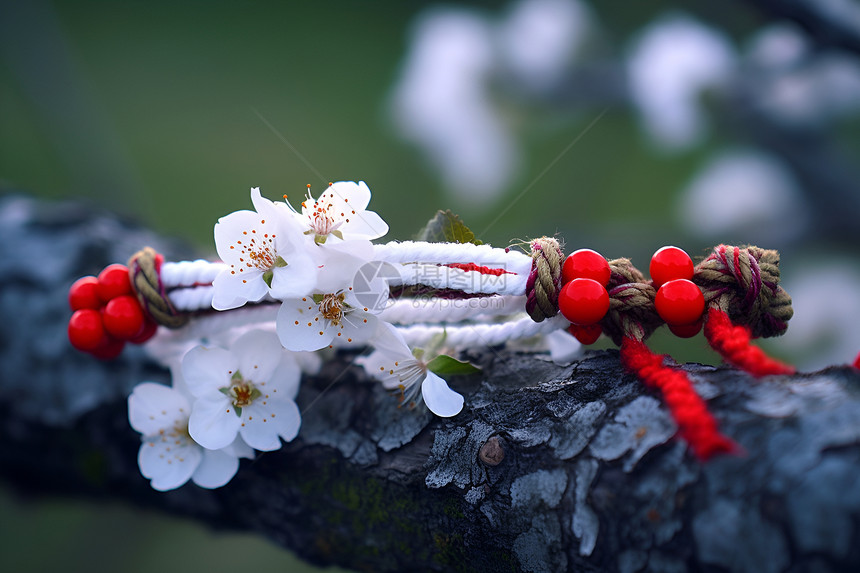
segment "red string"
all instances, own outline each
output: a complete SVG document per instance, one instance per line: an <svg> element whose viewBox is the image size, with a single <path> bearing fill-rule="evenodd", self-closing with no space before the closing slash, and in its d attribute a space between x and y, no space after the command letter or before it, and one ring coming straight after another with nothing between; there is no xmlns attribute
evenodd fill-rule
<svg viewBox="0 0 860 573"><path fill-rule="evenodd" d="M727 313L719 309L710 307L704 329L705 335L712 347L723 357L726 362L742 369L757 377L776 374L793 374L796 370L791 366L770 357L759 348L751 345L751 335L749 329L743 326L733 325Z"/></svg>
<svg viewBox="0 0 860 573"><path fill-rule="evenodd" d="M626 368L634 373L648 386L658 388L663 394L664 399L679 428L679 433L687 442L697 457L704 461L716 454L739 451L737 445L719 432L716 421L709 411L704 401L698 396L685 372L664 365L664 356L655 354L641 341L625 336L621 345L621 358Z"/></svg>
<svg viewBox="0 0 860 573"><path fill-rule="evenodd" d="M859 352L853 364L853 367L859 369L860 369L860 354Z"/></svg>
<svg viewBox="0 0 860 573"><path fill-rule="evenodd" d="M514 274L502 268L492 268L485 266L480 266L474 263L450 263L444 266L446 266L466 271L475 271L481 274L500 276L503 274Z"/></svg>

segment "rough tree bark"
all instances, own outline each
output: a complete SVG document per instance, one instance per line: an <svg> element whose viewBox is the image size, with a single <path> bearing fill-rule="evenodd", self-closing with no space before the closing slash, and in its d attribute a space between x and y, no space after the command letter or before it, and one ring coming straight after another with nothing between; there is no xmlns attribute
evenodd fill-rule
<svg viewBox="0 0 860 573"><path fill-rule="evenodd" d="M147 360L140 348L129 349L115 362L101 363L70 349L65 340L66 290L74 278L124 258L147 243L175 257L189 254L128 223L76 204L42 204L20 196L0 198L0 342L2 346L0 389L0 465L3 480L21 491L102 498L115 497L224 528L258 532L317 564L335 564L360 570L611 571L731 570L765 572L854 569L860 564L860 373L848 367L758 381L729 368L684 365L726 431L746 452L700 464L672 437L675 427L658 397L622 371L616 351L592 352L569 366L557 366L542 357L501 350L477 350L470 358L483 365L483 374L452 381L467 396L466 409L453 419L437 419L422 411L403 410L344 355L326 364L319 376L305 380L298 401L304 415L300 437L280 450L245 462L230 485L210 492L190 484L170 493L153 492L136 467L139 438L127 423L126 396L135 384L146 379L169 383L168 373Z"/></svg>

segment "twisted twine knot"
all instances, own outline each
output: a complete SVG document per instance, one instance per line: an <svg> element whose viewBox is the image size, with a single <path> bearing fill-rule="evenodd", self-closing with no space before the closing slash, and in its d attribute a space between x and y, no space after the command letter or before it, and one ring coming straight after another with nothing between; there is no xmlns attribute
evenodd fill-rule
<svg viewBox="0 0 860 573"><path fill-rule="evenodd" d="M159 255L150 247L146 247L136 253L129 259L128 264L131 281L135 288L137 296L143 307L158 324L171 328L178 328L188 323L189 317L176 310L168 298L160 278L159 269L161 263Z"/></svg>
<svg viewBox="0 0 860 573"><path fill-rule="evenodd" d="M620 258L609 261L611 274L607 289L610 300L609 312L600 323L604 333L611 338L616 345L620 345L625 336L641 341L645 339L663 323L654 309L654 301L656 290L640 271L634 267L628 258Z"/></svg>
<svg viewBox="0 0 860 573"><path fill-rule="evenodd" d="M714 252L697 265L693 280L702 290L706 304L726 312L734 323L748 326L755 337L768 337L782 335L787 328L787 323L793 314L790 295L779 285L779 255L777 251L762 249L754 246L742 247L720 245L714 248Z"/></svg>
<svg viewBox="0 0 860 573"><path fill-rule="evenodd" d="M526 310L531 318L536 322L541 322L558 314L558 295L561 288L562 274L563 253L557 240L549 237L542 237L531 242L532 269L527 280L526 289Z"/></svg>

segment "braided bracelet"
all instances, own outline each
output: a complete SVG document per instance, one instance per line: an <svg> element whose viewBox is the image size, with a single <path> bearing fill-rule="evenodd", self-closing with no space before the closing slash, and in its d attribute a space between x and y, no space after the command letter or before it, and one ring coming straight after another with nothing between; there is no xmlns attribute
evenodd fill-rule
<svg viewBox="0 0 860 573"><path fill-rule="evenodd" d="M663 356L653 354L643 341L664 323L678 336L689 337L703 329L708 342L727 362L756 376L794 372L750 343L751 338L782 335L792 314L790 297L779 285L779 255L775 250L720 245L696 265L680 248L664 246L651 259L648 279L625 258L609 260L592 250L581 249L565 257L558 240L545 236L520 247L496 248L480 243L455 215L441 210L422 233L424 240L371 244L389 230L379 214L367 210L371 194L365 183L337 182L315 200L309 192L299 212L286 201L273 202L251 189L252 210L237 211L220 219L213 230L220 261L168 261L148 247L138 252L124 265L110 265L97 276L80 278L70 289L69 339L75 348L106 360L117 357L126 343L143 344L151 356L172 370L173 386L140 383L129 397L129 422L142 436L139 466L156 490L174 489L191 480L203 487L221 487L237 472L239 458L278 448L297 436L302 418L295 402L302 371L315 372L322 363L315 352L327 348L370 347L372 352L356 361L411 408L423 402L437 416L455 416L463 409L464 397L449 388L444 377L475 372L478 368L454 358L461 349L525 341L563 361L604 334L620 347L623 364L647 385L658 389L692 451L701 459L738 449L723 435L684 371L666 364Z"/></svg>

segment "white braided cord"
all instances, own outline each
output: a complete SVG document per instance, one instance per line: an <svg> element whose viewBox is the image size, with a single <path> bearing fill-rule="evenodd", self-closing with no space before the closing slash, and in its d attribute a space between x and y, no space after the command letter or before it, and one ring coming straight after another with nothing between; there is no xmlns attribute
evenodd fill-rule
<svg viewBox="0 0 860 573"><path fill-rule="evenodd" d="M513 314L522 312L525 306L526 296L501 295L460 299L447 299L435 297L420 297L396 300L389 304L379 315L381 319L394 324L413 324L427 322L459 322L465 320L479 320L501 315Z"/></svg>
<svg viewBox="0 0 860 573"><path fill-rule="evenodd" d="M569 322L560 315L539 323L535 322L528 316L519 319L501 323L491 324L479 324L459 326L416 325L397 328L411 347L421 347L427 344L436 336L446 332L445 345L457 348L500 345L506 342L531 337L569 327Z"/></svg>
<svg viewBox="0 0 860 573"><path fill-rule="evenodd" d="M202 285L211 284L215 278L220 272L229 267L224 263L207 261L202 259L192 261L166 262L161 266L160 273L162 283L166 289L177 287L188 287L196 285Z"/></svg>

